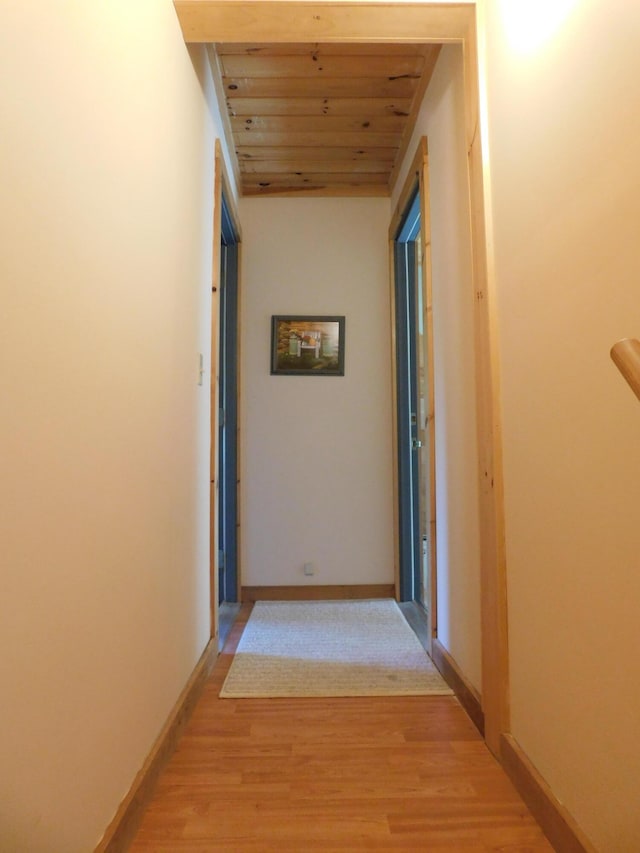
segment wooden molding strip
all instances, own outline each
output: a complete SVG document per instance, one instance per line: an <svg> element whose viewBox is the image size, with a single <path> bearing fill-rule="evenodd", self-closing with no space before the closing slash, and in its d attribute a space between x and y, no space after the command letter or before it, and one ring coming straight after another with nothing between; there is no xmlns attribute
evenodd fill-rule
<svg viewBox="0 0 640 853"><path fill-rule="evenodd" d="M286 586L243 586L242 591L242 603L255 602L261 600L279 601L322 600L357 600L377 598L395 598L395 588L394 583L388 584L342 585Z"/></svg>
<svg viewBox="0 0 640 853"><path fill-rule="evenodd" d="M481 698L478 692L463 675L455 661L436 637L432 641L432 659L448 685L452 688L456 696L478 730L484 737L484 713L482 709Z"/></svg>
<svg viewBox="0 0 640 853"><path fill-rule="evenodd" d="M633 339L624 339L617 342L611 349L610 354L612 359L636 395L640 400L640 341Z"/></svg>
<svg viewBox="0 0 640 853"><path fill-rule="evenodd" d="M138 828L145 809L152 795L160 773L173 753L184 728L192 713L217 657L217 642L212 638L206 647L146 759L98 845L95 849L95 853L126 853Z"/></svg>
<svg viewBox="0 0 640 853"><path fill-rule="evenodd" d="M512 735L502 733L501 738L501 760L504 768L519 793L555 849L564 853L597 853L596 849L567 810L556 798L548 785L536 769Z"/></svg>
<svg viewBox="0 0 640 853"><path fill-rule="evenodd" d="M478 452L480 543L481 624L482 638L482 700L485 719L485 741L494 755L500 756L500 733L510 731L510 704L507 584L502 433L501 388L495 269L494 263L489 164L482 147L484 139L480 124L478 47L474 15L469 21L469 29L463 43L465 87L465 114L470 210L474 315Z"/></svg>

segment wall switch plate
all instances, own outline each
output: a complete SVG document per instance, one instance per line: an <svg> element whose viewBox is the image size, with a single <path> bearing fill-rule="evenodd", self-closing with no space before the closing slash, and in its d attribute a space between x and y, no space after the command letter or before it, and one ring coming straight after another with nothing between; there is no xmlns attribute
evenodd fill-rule
<svg viewBox="0 0 640 853"><path fill-rule="evenodd" d="M305 577L306 576L313 576L314 574L314 567L313 563L309 562L308 562L306 563L305 563L303 568Z"/></svg>

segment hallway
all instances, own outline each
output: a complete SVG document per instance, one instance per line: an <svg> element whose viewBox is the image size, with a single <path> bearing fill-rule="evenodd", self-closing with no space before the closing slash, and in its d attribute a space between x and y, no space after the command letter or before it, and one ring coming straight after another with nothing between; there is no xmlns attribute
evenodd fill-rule
<svg viewBox="0 0 640 853"><path fill-rule="evenodd" d="M131 849L137 853L163 853L219 851L360 851L365 849L438 853L488 853L492 851L538 853L553 850L455 698L445 697L418 697L282 700L220 700L218 694L252 607L244 604L178 747L162 776Z"/></svg>

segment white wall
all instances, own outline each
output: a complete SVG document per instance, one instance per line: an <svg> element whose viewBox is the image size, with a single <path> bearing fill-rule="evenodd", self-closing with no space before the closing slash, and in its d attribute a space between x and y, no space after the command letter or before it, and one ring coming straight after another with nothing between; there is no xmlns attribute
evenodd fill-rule
<svg viewBox="0 0 640 853"><path fill-rule="evenodd" d="M626 1L549 3L488 1L485 5L487 88L504 421L504 446L512 722L513 734L546 780L603 853L626 853L640 848L638 781L640 777L640 657L638 653L640 590L640 407L609 358L609 347L621 337L640 337L640 254L638 243L640 171L637 146L640 130L638 102L640 6Z"/></svg>
<svg viewBox="0 0 640 853"><path fill-rule="evenodd" d="M464 123L464 90L462 48L453 45L443 47L421 109L407 155L392 197L394 208L421 136L427 135L429 152L432 261L436 470L436 527L438 607L438 639L445 646L469 681L481 691L480 594L477 433L474 353L473 290L470 249L470 227Z"/></svg>
<svg viewBox="0 0 640 853"><path fill-rule="evenodd" d="M188 57L170 0L150 0L55 4L44 2L4 5L0 33L0 116L0 205L2 316L1 371L2 591L0 598L0 682L2 686L0 741L0 848L15 853L83 853L94 847L121 801L206 644L209 636L208 541L208 380L197 386L198 351L207 352L211 257L212 151L217 119L205 106L213 93L201 50Z"/></svg>
<svg viewBox="0 0 640 853"><path fill-rule="evenodd" d="M245 199L239 207L243 230L242 327L242 572L244 585L341 584L393 583L389 295L388 290L388 201L384 199ZM346 373L344 377L270 376L270 321L273 314L342 314L346 316ZM303 563L315 563L315 577L304 578Z"/></svg>

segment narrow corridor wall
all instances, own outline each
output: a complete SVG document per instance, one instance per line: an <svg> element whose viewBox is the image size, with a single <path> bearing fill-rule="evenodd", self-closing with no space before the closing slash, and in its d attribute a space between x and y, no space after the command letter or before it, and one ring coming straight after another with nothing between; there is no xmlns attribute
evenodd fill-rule
<svg viewBox="0 0 640 853"><path fill-rule="evenodd" d="M620 337L640 337L640 255L638 244L640 168L637 146L640 129L638 102L640 5L621 0L599 3L486 0L480 31L486 38L483 67L486 76L495 269L502 380L512 724L513 735L554 792L603 853L626 853L640 848L638 781L640 774L640 656L638 652L638 612L640 604L640 406L609 358L609 349Z"/></svg>
<svg viewBox="0 0 640 853"><path fill-rule="evenodd" d="M466 678L480 692L482 687L480 627L480 555L473 284L470 248L470 217L465 135L463 59L461 46L452 45L443 47L418 116L416 127L391 201L394 208L420 138L427 135L429 157L432 258L436 500L436 520L438 639L451 655Z"/></svg>
<svg viewBox="0 0 640 853"><path fill-rule="evenodd" d="M208 505L209 411L208 378L198 387L198 352L208 354L214 137L221 129L203 50L187 51L170 0L112 0L108 3L52 3L43 1L4 6L0 34L0 185L2 332L0 338L2 478L0 636L1 727L0 848L13 853L85 853L95 846L133 780L209 639Z"/></svg>

